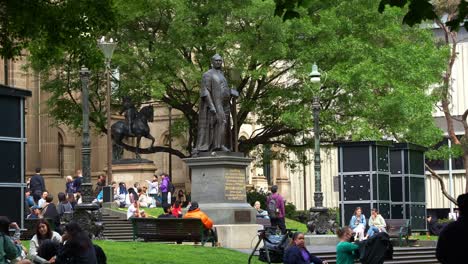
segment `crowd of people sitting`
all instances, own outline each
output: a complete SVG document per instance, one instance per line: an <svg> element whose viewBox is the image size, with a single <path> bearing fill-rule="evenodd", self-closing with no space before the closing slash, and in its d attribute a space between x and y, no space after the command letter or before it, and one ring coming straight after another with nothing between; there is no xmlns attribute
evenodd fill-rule
<svg viewBox="0 0 468 264"><path fill-rule="evenodd" d="M107 258L103 250L98 245L94 245L89 234L85 231L75 222L71 222L64 226L62 235L52 229L48 221L44 219L39 220L36 227L36 233L32 238L28 249L21 244L20 237L21 233L20 229L16 223L12 222L5 216L0 216L0 235L2 236L3 246L1 251L5 253L4 258L6 262L1 263L8 263L29 264L33 263L46 264L50 263L63 264L73 263L92 264L103 264L107 263ZM14 229L14 235L10 236L10 229Z"/></svg>

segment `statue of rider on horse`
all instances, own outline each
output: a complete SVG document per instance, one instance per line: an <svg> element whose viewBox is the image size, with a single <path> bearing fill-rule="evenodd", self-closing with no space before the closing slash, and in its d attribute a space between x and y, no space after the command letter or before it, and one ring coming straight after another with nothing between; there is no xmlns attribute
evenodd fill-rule
<svg viewBox="0 0 468 264"><path fill-rule="evenodd" d="M140 142L142 137L148 138L152 141L151 146L152 148L154 144L155 139L150 133L148 122L153 122L154 111L152 105L144 106L139 112L129 97L123 97L123 108L120 114L124 113L125 121L119 121L115 123L111 126L111 131L112 137L115 143L121 146L125 144L121 141L125 138L137 137L136 151L135 152L138 159L140 158L139 152Z"/></svg>

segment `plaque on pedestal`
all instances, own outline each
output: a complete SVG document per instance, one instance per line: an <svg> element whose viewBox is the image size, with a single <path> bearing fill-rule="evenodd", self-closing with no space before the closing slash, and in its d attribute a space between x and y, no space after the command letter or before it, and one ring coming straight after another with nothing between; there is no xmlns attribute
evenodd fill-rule
<svg viewBox="0 0 468 264"><path fill-rule="evenodd" d="M246 196L246 168L253 159L243 157L242 153L224 152L212 152L210 153L201 153L198 157L183 159L192 170L192 200L198 202L201 210L208 214L211 219L218 225L239 224L254 224L256 220L255 215L255 210L247 203Z"/></svg>

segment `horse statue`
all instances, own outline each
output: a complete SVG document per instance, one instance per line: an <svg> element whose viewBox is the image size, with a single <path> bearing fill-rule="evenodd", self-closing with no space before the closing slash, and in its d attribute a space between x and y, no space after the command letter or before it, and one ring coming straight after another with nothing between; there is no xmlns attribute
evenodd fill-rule
<svg viewBox="0 0 468 264"><path fill-rule="evenodd" d="M113 139L116 144L121 145L125 144L121 141L125 138L137 137L136 151L135 151L137 159L140 159L139 150L141 138L144 137L152 141L151 146L152 148L156 139L150 134L150 129L147 122L153 122L154 113L153 106L149 105L144 107L139 111L135 111L135 113L132 113L133 117L131 122L125 121L119 121L115 123L111 126L111 134Z"/></svg>

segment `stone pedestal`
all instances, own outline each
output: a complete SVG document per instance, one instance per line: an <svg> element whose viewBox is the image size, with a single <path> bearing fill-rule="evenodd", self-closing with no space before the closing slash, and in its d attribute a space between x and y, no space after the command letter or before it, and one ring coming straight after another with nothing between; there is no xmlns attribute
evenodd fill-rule
<svg viewBox="0 0 468 264"><path fill-rule="evenodd" d="M246 169L252 160L244 157L241 153L221 152L214 152L210 153L202 153L196 157L183 159L192 170L192 190L191 197L192 201L197 201L201 210L207 214L213 221L219 233L218 238L222 246L232 248L240 246L241 241L235 237L239 236L252 238L256 236L258 228L256 224L256 213L254 208L247 203L246 196Z"/></svg>
<svg viewBox="0 0 468 264"><path fill-rule="evenodd" d="M141 185L146 185L146 180L151 181L156 170L156 166L155 166L153 161L142 159L141 160L135 159L123 159L125 160L114 161L112 167L112 180L118 183L122 182L126 183L126 186L129 187L133 186L137 181ZM107 171L107 168L104 170Z"/></svg>
<svg viewBox="0 0 468 264"><path fill-rule="evenodd" d="M192 201L197 201L202 211L206 212L215 223L220 225L235 224L255 224L255 210L247 203L245 185L246 187L246 167L250 164L251 159L241 156L241 153L219 152L213 153L212 155L183 159L192 170L192 188L191 197Z"/></svg>
<svg viewBox="0 0 468 264"><path fill-rule="evenodd" d="M221 247L239 249L251 249L255 246L258 241L258 237L257 232L260 226L256 224L246 224L242 225L236 224L238 225L215 225L218 237L218 241Z"/></svg>

